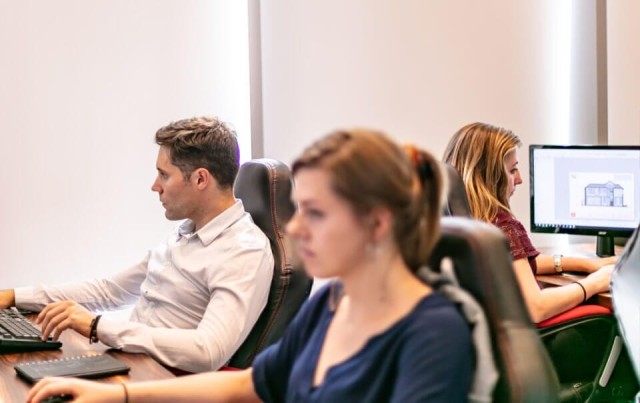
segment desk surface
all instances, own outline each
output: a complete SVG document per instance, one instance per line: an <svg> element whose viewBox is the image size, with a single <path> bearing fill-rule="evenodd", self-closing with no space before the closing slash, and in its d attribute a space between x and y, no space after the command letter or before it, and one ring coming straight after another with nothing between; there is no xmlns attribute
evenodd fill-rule
<svg viewBox="0 0 640 403"><path fill-rule="evenodd" d="M144 354L123 353L116 350L110 350L108 346L101 343L89 344L87 339L72 331L64 331L60 339L64 345L60 350L32 352L0 355L0 402L24 402L31 385L17 376L13 367L18 363L75 356L91 353L109 351L108 353L130 366L131 370L128 375L119 375L100 379L101 382L123 382L166 379L175 377L172 373L152 358Z"/></svg>
<svg viewBox="0 0 640 403"><path fill-rule="evenodd" d="M539 248L540 252L546 255L561 254L567 256L591 258L597 258L595 251L596 247L595 243L581 243L579 244L569 244L561 246L547 247ZM587 275L576 273L565 273L559 275L557 274L537 275L536 279L545 286L560 286L567 285L584 278ZM608 292L596 294L587 301L593 303L607 307L612 309L611 293ZM620 256L624 248L620 246L616 246L615 249L616 256Z"/></svg>
<svg viewBox="0 0 640 403"><path fill-rule="evenodd" d="M565 245L556 245L537 248L541 253L545 255L561 254L567 256L591 258L597 258L596 251L596 243L570 243ZM620 256L625 248L616 244L615 249L615 255Z"/></svg>

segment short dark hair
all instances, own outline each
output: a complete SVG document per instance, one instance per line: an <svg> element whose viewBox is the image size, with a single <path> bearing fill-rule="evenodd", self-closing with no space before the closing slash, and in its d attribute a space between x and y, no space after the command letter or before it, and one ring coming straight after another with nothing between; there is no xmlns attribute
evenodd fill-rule
<svg viewBox="0 0 640 403"><path fill-rule="evenodd" d="M227 188L232 187L239 168L239 149L236 133L228 125L214 117L194 117L173 122L159 129L155 135L155 140L158 145L167 147L170 151L171 163L180 169L185 179L189 177L193 171L199 168L206 168L216 180L221 188Z"/></svg>

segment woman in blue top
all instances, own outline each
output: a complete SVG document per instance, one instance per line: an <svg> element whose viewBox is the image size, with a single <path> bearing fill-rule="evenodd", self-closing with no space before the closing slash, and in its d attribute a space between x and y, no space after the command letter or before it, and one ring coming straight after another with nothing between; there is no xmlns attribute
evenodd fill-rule
<svg viewBox="0 0 640 403"><path fill-rule="evenodd" d="M57 394L68 394L81 401L127 402L193 401L304 402L330 401L395 402L465 402L471 381L474 353L468 324L450 301L418 279L415 273L427 260L438 236L443 183L438 163L430 154L410 148L405 151L383 134L365 129L334 132L313 144L294 162L292 169L296 183L294 195L298 208L287 228L296 241L299 254L310 276L334 279L305 304L280 341L257 356L252 368L237 372L215 372L162 381L113 385L68 379L47 379L36 385L28 396L29 401L38 402L44 397Z"/></svg>

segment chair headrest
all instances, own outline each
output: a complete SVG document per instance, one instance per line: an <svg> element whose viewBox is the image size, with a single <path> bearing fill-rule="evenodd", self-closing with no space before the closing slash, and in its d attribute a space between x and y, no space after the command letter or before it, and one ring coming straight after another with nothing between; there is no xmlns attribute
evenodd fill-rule
<svg viewBox="0 0 640 403"><path fill-rule="evenodd" d="M234 184L234 195L242 200L246 211L250 213L255 223L269 238L274 259L274 270L269 295L265 308L248 336L230 360L229 365L238 368L247 368L259 352L279 339L308 296L312 285L312 279L307 275L302 266L294 256L294 251L287 239L286 224L295 211L295 206L291 200L292 176L288 166L276 160L264 158L252 160L242 165Z"/></svg>
<svg viewBox="0 0 640 403"><path fill-rule="evenodd" d="M294 205L291 199L292 179L289 168L283 163L274 159L262 158L249 161L241 166L234 184L234 193L236 197L242 200L245 210L250 213L255 223L267 236L272 242L278 239L284 232L286 224L294 213Z"/></svg>
<svg viewBox="0 0 640 403"><path fill-rule="evenodd" d="M487 310L492 311L487 313L489 317L498 313L501 318L513 321L521 321L532 326L512 268L512 260L507 241L502 232L496 227L478 220L461 217L442 217L441 236L432 255L431 261L437 268L439 262L446 257L450 258L453 262L458 279L462 287L468 290Z"/></svg>
<svg viewBox="0 0 640 403"><path fill-rule="evenodd" d="M450 164L446 163L442 163L447 179L447 196L445 205L443 209L443 215L448 216L454 216L471 217L471 211L464 183L458 171Z"/></svg>
<svg viewBox="0 0 640 403"><path fill-rule="evenodd" d="M559 387L555 371L527 311L512 265L512 260L507 241L503 234L498 228L484 222L464 217L443 217L441 235L431 256L430 266L434 271L443 267L442 261L447 257L453 264L453 270L461 287L470 292L483 308L489 325L493 346L494 358L500 369L501 377L494 392L494 401L557 401Z"/></svg>

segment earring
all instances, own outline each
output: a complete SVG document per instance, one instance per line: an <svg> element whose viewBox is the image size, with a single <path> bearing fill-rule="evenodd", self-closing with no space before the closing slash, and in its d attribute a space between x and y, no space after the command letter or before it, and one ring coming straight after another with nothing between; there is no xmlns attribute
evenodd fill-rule
<svg viewBox="0 0 640 403"><path fill-rule="evenodd" d="M373 242L368 242L365 246L365 250L368 256L375 258L379 255L379 245Z"/></svg>

